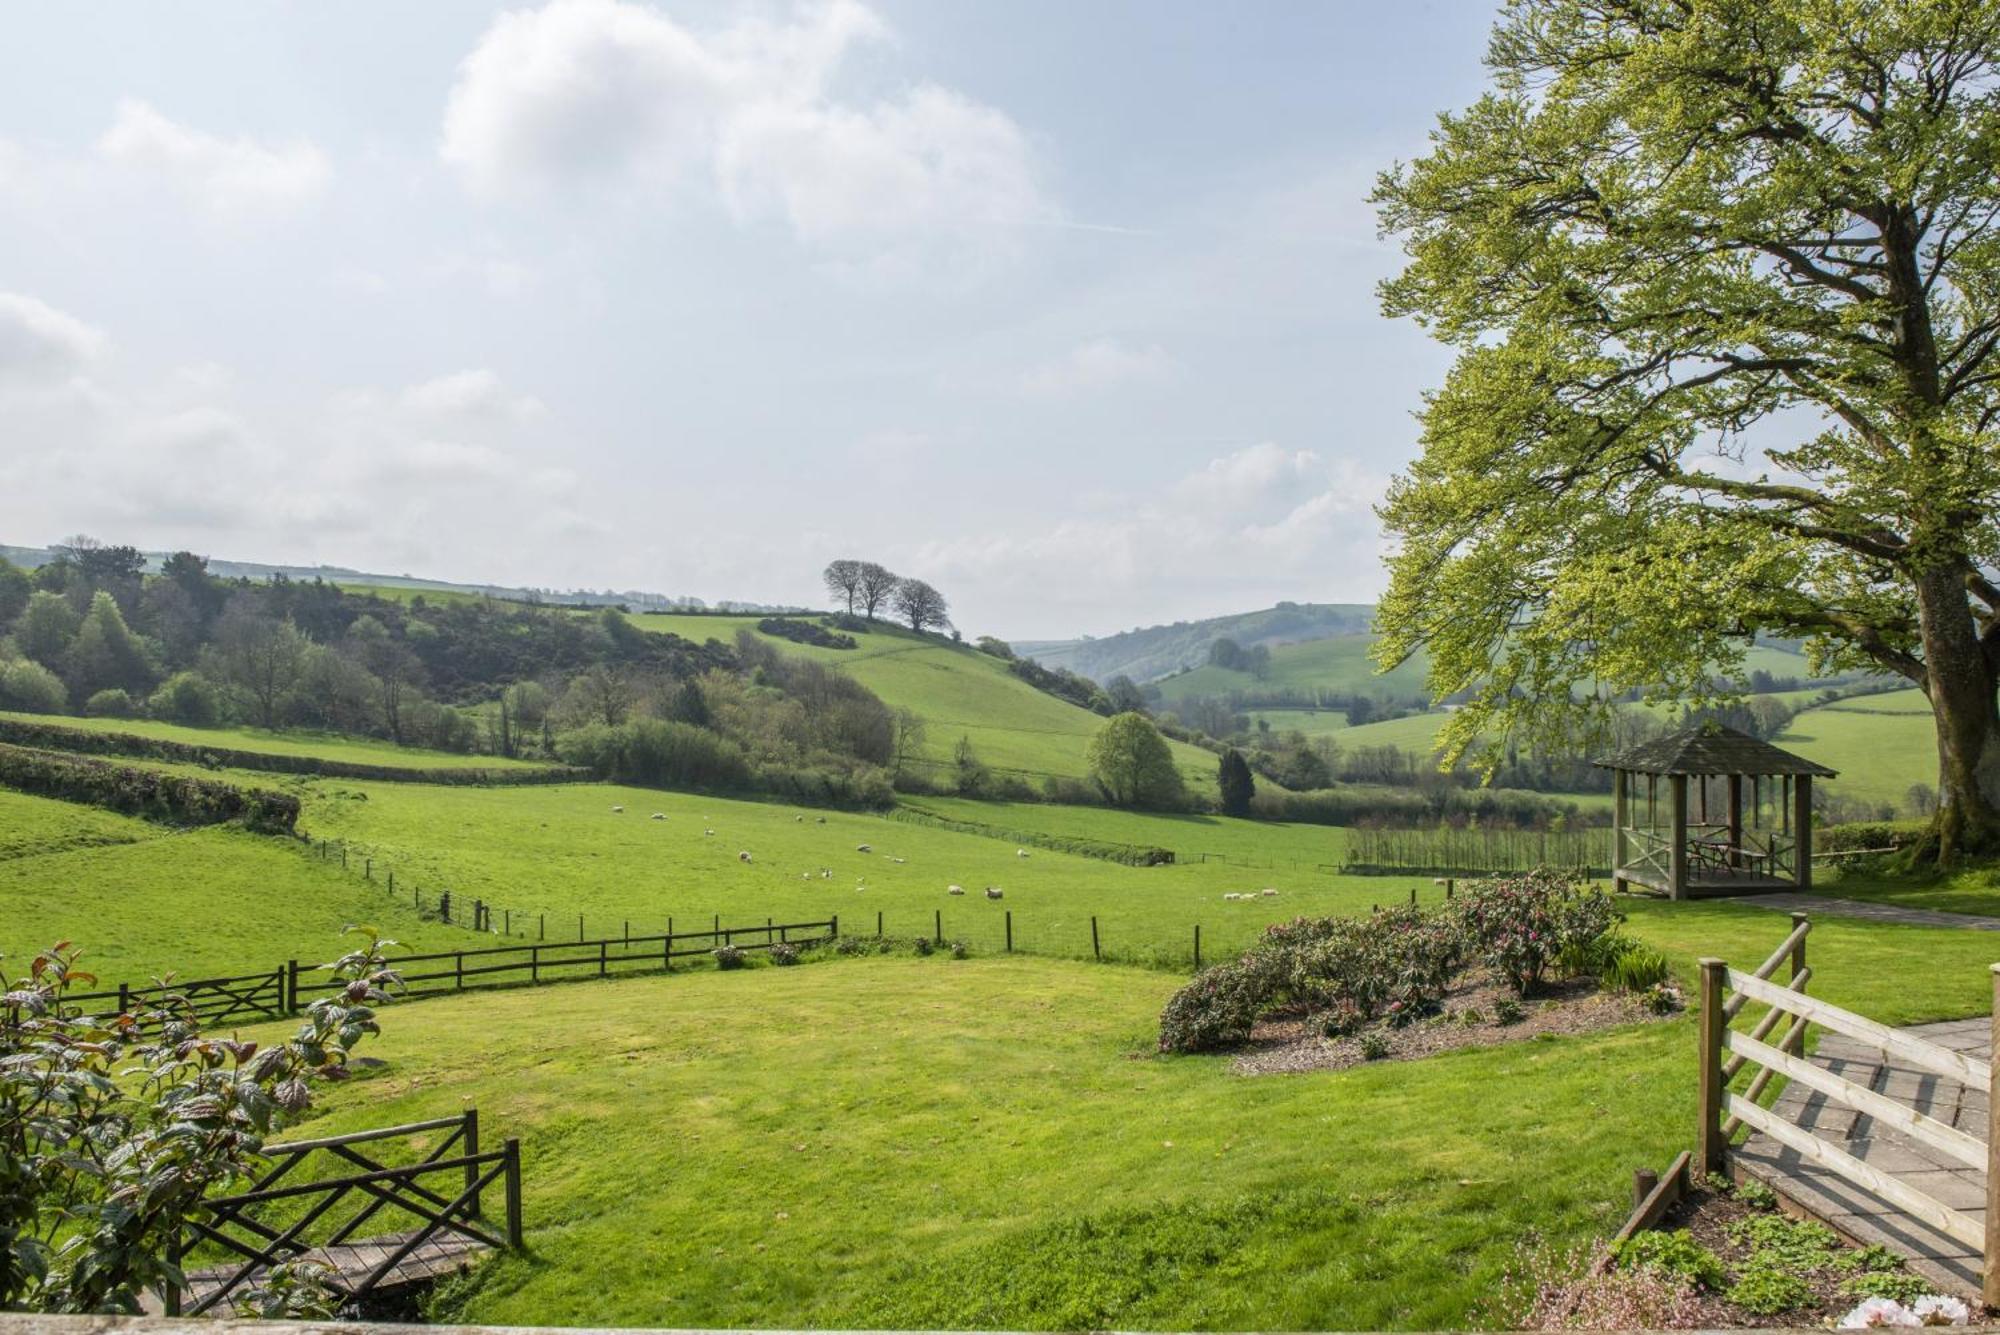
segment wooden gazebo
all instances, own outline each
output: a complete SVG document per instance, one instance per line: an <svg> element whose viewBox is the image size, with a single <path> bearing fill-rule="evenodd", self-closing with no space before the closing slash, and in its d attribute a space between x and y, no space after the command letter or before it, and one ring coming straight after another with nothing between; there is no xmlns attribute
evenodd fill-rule
<svg viewBox="0 0 2000 1335"><path fill-rule="evenodd" d="M1814 777L1834 777L1836 772L1739 731L1710 722L1650 740L1594 763L1613 771L1615 817L1614 883L1620 892L1638 886L1675 899L1811 888L1811 790Z"/></svg>

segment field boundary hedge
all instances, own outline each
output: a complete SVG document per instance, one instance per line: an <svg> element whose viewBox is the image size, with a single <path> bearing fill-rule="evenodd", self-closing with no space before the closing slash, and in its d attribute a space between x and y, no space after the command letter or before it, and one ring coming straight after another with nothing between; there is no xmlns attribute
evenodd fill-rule
<svg viewBox="0 0 2000 1335"><path fill-rule="evenodd" d="M0 743L0 783L28 794L93 805L131 815L182 825L211 825L235 820L259 832L289 834L294 830L301 806L295 796L262 789L247 789L217 780L168 774L91 758Z"/></svg>
<svg viewBox="0 0 2000 1335"><path fill-rule="evenodd" d="M972 834L1134 866L1171 865L1177 860L1176 851L1161 847L1019 830L952 818L907 803L884 813L888 818L922 826Z"/></svg>
<svg viewBox="0 0 2000 1335"><path fill-rule="evenodd" d="M0 718L0 742L42 750L131 757L178 763L320 777L469 786L525 785L585 781L595 778L589 770L565 765L527 768L420 768L282 755L158 739L127 733L67 727L56 724Z"/></svg>

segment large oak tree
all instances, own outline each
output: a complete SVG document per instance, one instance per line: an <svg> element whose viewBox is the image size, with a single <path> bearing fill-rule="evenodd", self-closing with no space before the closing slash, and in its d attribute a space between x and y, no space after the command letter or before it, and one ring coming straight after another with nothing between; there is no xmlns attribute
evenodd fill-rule
<svg viewBox="0 0 2000 1335"><path fill-rule="evenodd" d="M1756 631L1809 639L1820 662L1896 673L1926 692L1935 712L1940 773L1937 851L1942 860L2000 847L2000 579L1995 579L2000 320L2000 7L1987 0L1512 0L1489 45L1493 89L1467 111L1442 117L1427 156L1385 175L1376 195L1385 229L1405 243L1410 263L1384 290L1387 311L1415 318L1456 349L1456 364L1422 410L1423 456L1392 488L1382 514L1400 545L1380 614L1385 662L1428 651L1434 693L1475 692L1449 730L1460 751L1486 731L1549 742L1605 727L1615 692L1644 685L1700 701Z"/></svg>

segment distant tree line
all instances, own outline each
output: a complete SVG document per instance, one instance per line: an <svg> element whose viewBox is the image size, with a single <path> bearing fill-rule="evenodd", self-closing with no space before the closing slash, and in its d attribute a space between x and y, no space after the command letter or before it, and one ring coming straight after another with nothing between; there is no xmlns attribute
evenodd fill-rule
<svg viewBox="0 0 2000 1335"><path fill-rule="evenodd" d="M880 619L877 613L889 613L916 632L951 629L946 598L934 587L921 579L900 576L878 563L854 559L836 559L827 565L821 576L829 596L850 617L858 617L871 622Z"/></svg>

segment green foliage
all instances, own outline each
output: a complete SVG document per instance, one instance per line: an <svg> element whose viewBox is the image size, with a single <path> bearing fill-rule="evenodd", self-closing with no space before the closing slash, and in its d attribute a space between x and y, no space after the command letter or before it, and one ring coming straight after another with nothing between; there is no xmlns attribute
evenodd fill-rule
<svg viewBox="0 0 2000 1335"><path fill-rule="evenodd" d="M1812 1271L1832 1264L1843 1248L1839 1238L1830 1228L1816 1221L1795 1219L1778 1212L1753 1215L1732 1223L1728 1230L1731 1240L1749 1249L1753 1266L1764 1266L1791 1271Z"/></svg>
<svg viewBox="0 0 2000 1335"><path fill-rule="evenodd" d="M1770 1317L1805 1306L1813 1300L1811 1283L1800 1274L1773 1266L1754 1265L1743 1268L1724 1294L1730 1303L1752 1316Z"/></svg>
<svg viewBox="0 0 2000 1335"><path fill-rule="evenodd" d="M137 714L137 707L129 694L121 688L109 688L95 692L89 697L84 706L86 714L94 717L129 718Z"/></svg>
<svg viewBox="0 0 2000 1335"><path fill-rule="evenodd" d="M769 947L767 955L773 965L780 967L796 966L801 960L801 948L794 943L780 942Z"/></svg>
<svg viewBox="0 0 2000 1335"><path fill-rule="evenodd" d="M67 705L67 691L59 677L52 671L38 662L25 659L0 660L0 708L36 713L58 713Z"/></svg>
<svg viewBox="0 0 2000 1335"><path fill-rule="evenodd" d="M1269 1003L1271 995L1271 975L1261 962L1249 958L1208 967L1170 998L1161 1014L1158 1047L1163 1052L1185 1053L1217 1050L1246 1040L1258 1016Z"/></svg>
<svg viewBox="0 0 2000 1335"><path fill-rule="evenodd" d="M199 673L190 670L173 674L156 689L148 704L148 712L155 718L192 727L213 727L224 721L225 703L221 690Z"/></svg>
<svg viewBox="0 0 2000 1335"><path fill-rule="evenodd" d="M1232 748L1224 753L1219 762L1218 784L1220 807L1224 815L1243 817L1249 814L1255 793L1255 783L1248 764L1240 752Z"/></svg>
<svg viewBox="0 0 2000 1335"><path fill-rule="evenodd" d="M61 594L44 589L33 594L14 626L13 637L19 653L53 671L60 671L67 665L70 649L81 620L68 601Z"/></svg>
<svg viewBox="0 0 2000 1335"><path fill-rule="evenodd" d="M1734 1187L1734 1194L1739 1201L1750 1208L1769 1210L1776 1209L1778 1202L1777 1194L1763 1183L1753 1178L1747 1178Z"/></svg>
<svg viewBox="0 0 2000 1335"><path fill-rule="evenodd" d="M1460 912L1473 947L1523 997L1538 988L1547 969L1566 951L1593 943L1609 931L1617 917L1606 891L1558 873L1544 870L1513 876L1492 878L1472 884L1460 899Z"/></svg>
<svg viewBox="0 0 2000 1335"><path fill-rule="evenodd" d="M33 591L33 582L28 572L0 556L0 631L10 625L25 607Z"/></svg>
<svg viewBox="0 0 2000 1335"><path fill-rule="evenodd" d="M1442 117L1427 155L1384 176L1376 194L1384 230L1402 237L1410 263L1383 291L1387 312L1416 319L1456 350L1457 363L1423 410L1423 458L1391 487L1383 519L1400 544L1380 614L1383 664L1426 650L1433 695L1472 692L1445 732L1454 754L1489 730L1546 742L1602 728L1619 693L1644 688L1704 703L1718 669L1734 673L1750 629L1808 638L1821 662L1928 678L1940 716L1938 739L1968 753L1944 768L1946 837L1958 821L1990 838L1994 799L1972 778L1977 755L1992 743L1994 698L1978 639L1998 600L1983 574L2000 512L2000 471L1984 440L1999 400L1986 333L2000 314L2000 181L1986 168L2000 113L1986 87L2000 65L2000 36L1977 5L1937 4L1891 10L1787 1L1602 8L1582 0L1527 0L1506 7L1489 48L1494 87L1467 110ZM1747 468L1715 466L1751 439Z"/></svg>
<svg viewBox="0 0 2000 1335"><path fill-rule="evenodd" d="M558 740L558 754L567 762L616 781L648 786L718 789L747 787L752 772L741 747L711 731L688 724L642 719L614 726L597 722L563 734Z"/></svg>
<svg viewBox="0 0 2000 1335"><path fill-rule="evenodd" d="M1390 1044L1386 1036L1376 1030L1362 1034L1359 1043L1360 1053L1364 1060L1374 1061L1387 1057L1391 1051Z"/></svg>
<svg viewBox="0 0 2000 1335"><path fill-rule="evenodd" d="M1920 1276L1898 1270L1890 1272L1870 1270L1853 1276L1841 1282L1840 1291L1843 1296L1854 1299L1885 1298L1908 1305L1933 1292L1937 1287Z"/></svg>
<svg viewBox="0 0 2000 1335"><path fill-rule="evenodd" d="M1519 1001L1508 997L1501 997L1494 1005L1494 1023L1498 1026L1505 1027L1520 1023L1525 1017L1525 1010Z"/></svg>
<svg viewBox="0 0 2000 1335"><path fill-rule="evenodd" d="M94 594L69 649L69 668L76 693L87 697L109 689L144 695L157 677L146 648L128 627L116 601L107 591Z"/></svg>
<svg viewBox="0 0 2000 1335"><path fill-rule="evenodd" d="M1086 753L1093 776L1113 805L1146 809L1171 809L1185 802L1184 786L1167 743L1151 720L1138 712L1127 712L1110 718L1095 734Z"/></svg>
<svg viewBox="0 0 2000 1335"><path fill-rule="evenodd" d="M1632 947L1615 955L1606 966L1601 976L1605 984L1619 991L1643 993L1667 983L1671 967L1665 955L1652 947L1634 943Z"/></svg>
<svg viewBox="0 0 2000 1335"><path fill-rule="evenodd" d="M747 967L747 953L743 948L731 945L725 945L716 948L711 952L718 970L734 970Z"/></svg>
<svg viewBox="0 0 2000 1335"><path fill-rule="evenodd" d="M180 825L201 825L238 820L250 829L274 833L291 832L301 806L296 796L260 789L245 789L224 782L119 765L84 757L32 750L0 743L0 784L23 792L95 805L115 811Z"/></svg>
<svg viewBox="0 0 2000 1335"><path fill-rule="evenodd" d="M371 935L368 945L328 966L348 987L314 1002L293 1038L271 1045L202 1036L187 999L169 994L152 1009L103 1021L81 1018L63 1003L65 994L98 981L76 966L80 953L64 942L35 956L20 977L0 976L9 1004L0 1013L0 1225L0 1308L43 1312L140 1314L142 1296L162 1296L181 1282L172 1252L190 1222L205 1220L204 1196L217 1187L253 1176L265 1137L311 1107L313 1081L343 1078L351 1051L379 1029L374 1010L399 982ZM325 1310L324 1297L288 1267L249 1296L249 1302L275 1313Z"/></svg>
<svg viewBox="0 0 2000 1335"><path fill-rule="evenodd" d="M1646 1230L1635 1234L1615 1250L1617 1265L1628 1269L1650 1271L1705 1290L1718 1291L1728 1282L1724 1268L1716 1254L1695 1240L1688 1229L1672 1231Z"/></svg>

